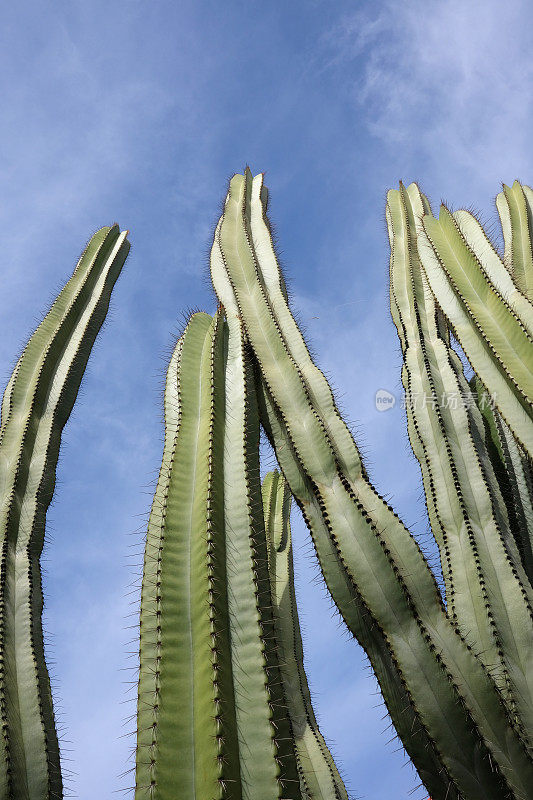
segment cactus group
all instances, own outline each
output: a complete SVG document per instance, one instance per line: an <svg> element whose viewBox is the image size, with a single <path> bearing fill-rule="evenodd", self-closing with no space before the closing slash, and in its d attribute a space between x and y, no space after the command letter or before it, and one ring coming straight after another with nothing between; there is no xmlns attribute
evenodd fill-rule
<svg viewBox="0 0 533 800"><path fill-rule="evenodd" d="M504 529L504 505L487 496L485 508L478 508L476 486L471 509L465 508L456 463L444 462L453 428L438 427L425 432L437 446L436 462L440 470L438 491L445 494L452 520L460 528L459 557L449 557L451 531L447 530L443 550L451 577L457 569L473 572L478 584L471 586L470 608L478 627L460 623L452 601L445 606L432 573L414 538L370 484L357 448L336 407L327 382L313 362L289 308L266 217L266 193L261 175L253 178L249 172L232 179L212 252L212 273L215 289L227 313L240 317L256 361L265 426L269 430L281 468L308 522L326 583L348 627L363 645L376 672L390 714L402 741L433 797L527 798L533 784L531 752L531 651L533 644L531 616L531 590L511 534ZM410 213L403 202L396 215L389 195L389 220L397 223L392 232L392 276L399 286L391 304L398 319L398 303L412 311L410 322L424 338L411 358L443 363L446 381L460 381L460 362L447 348L428 358L425 340L438 335L446 345L446 334L422 329L429 324L442 330L447 325L436 308L421 320L416 304L427 288L421 275L415 226L425 207ZM499 500L494 476L487 471L482 419L474 413L471 434L481 452L480 481ZM528 366L508 380L508 403L525 411L515 417L528 428L521 381ZM430 386L435 377L416 366L416 379ZM426 485L434 489L435 471L429 472L427 456L422 466L427 476ZM483 342L495 328L485 310L486 326ZM430 491L428 506L432 512L438 507ZM497 360L487 344L489 367ZM473 453L454 453L457 460L473 457ZM413 335L400 324L400 338ZM531 352L524 345L523 356L531 362ZM466 479L476 481L466 464ZM468 607L470 600L461 593L461 603ZM486 518L489 505L493 518Z"/></svg>
<svg viewBox="0 0 533 800"><path fill-rule="evenodd" d="M305 669L296 602L289 516L292 496L308 525L323 577L338 611L370 660L396 731L433 800L532 800L533 786L533 192L525 185L505 186L496 201L506 246L501 257L472 213L441 208L438 219L415 183L387 193L386 215L390 241L390 303L402 350L402 373L409 440L421 470L429 520L441 561L443 586L439 585L415 538L373 486L355 442L291 312L267 217L268 194L262 178L247 171L232 178L211 248L211 276L219 304L216 314L193 313L170 358L164 395L165 438L162 462L148 525L141 592L135 800L347 800L348 794L315 719ZM62 795L58 746L41 632L42 597L39 565L46 511L53 492L60 437L129 244L115 226L93 236L74 274L20 358L4 395L0 433L2 505L2 559L0 565L0 800L49 800ZM260 480L260 426L273 446L280 469Z"/></svg>

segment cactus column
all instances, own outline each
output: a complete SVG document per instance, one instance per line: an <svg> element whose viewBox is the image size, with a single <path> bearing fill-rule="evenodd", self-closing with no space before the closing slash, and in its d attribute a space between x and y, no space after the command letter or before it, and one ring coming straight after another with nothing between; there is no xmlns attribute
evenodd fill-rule
<svg viewBox="0 0 533 800"><path fill-rule="evenodd" d="M281 673L290 717L292 722L295 740L297 761L304 800L348 800L348 795L330 752L319 729L313 709L303 661L303 650L296 602L290 521L291 496L288 485L279 472L275 471L265 475L262 489L271 587L277 637L280 654Z"/></svg>
<svg viewBox="0 0 533 800"><path fill-rule="evenodd" d="M30 340L18 361L3 397L0 434L0 531L2 546L0 569L0 796L1 800L51 800L62 796L59 750L48 674L45 662L41 619L43 603L41 584L40 557L43 545L46 513L54 491L55 475L62 430L71 412L91 349L106 315L111 293L129 250L126 234L114 227L101 229L90 241L71 278Z"/></svg>
<svg viewBox="0 0 533 800"><path fill-rule="evenodd" d="M291 727L279 671L279 660L273 616L259 476L259 422L249 364L240 330L225 323L221 312L214 319L200 312L191 319L173 355L168 373L165 401L166 435L163 462L149 525L142 590L136 798L211 800L215 798L266 800L277 797L298 800L301 796Z"/></svg>

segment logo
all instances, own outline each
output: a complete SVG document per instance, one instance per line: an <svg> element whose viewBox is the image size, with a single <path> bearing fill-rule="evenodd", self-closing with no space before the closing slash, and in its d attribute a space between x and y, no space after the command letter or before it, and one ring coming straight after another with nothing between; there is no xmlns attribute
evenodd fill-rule
<svg viewBox="0 0 533 800"><path fill-rule="evenodd" d="M379 389L375 395L375 406L377 411L382 412L387 411L391 409L395 406L396 400L395 396L390 392L384 389Z"/></svg>

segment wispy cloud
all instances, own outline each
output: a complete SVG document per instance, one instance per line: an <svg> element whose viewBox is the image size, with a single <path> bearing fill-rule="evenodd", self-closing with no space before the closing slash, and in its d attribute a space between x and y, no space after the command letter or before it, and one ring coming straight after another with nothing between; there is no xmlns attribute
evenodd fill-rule
<svg viewBox="0 0 533 800"><path fill-rule="evenodd" d="M408 155L418 174L429 166L447 187L446 175L451 160L468 175L485 173L489 184L497 173L501 181L527 175L531 169L530 124L532 105L530 88L533 75L533 55L530 44L528 3L524 0L512 0L503 4L493 0L430 2L417 0L407 3L387 1L376 16L374 6L368 6L337 21L324 37L324 63L328 69L349 72L344 87L361 111L371 132L396 150L401 161ZM350 65L361 58L365 65L350 78Z"/></svg>

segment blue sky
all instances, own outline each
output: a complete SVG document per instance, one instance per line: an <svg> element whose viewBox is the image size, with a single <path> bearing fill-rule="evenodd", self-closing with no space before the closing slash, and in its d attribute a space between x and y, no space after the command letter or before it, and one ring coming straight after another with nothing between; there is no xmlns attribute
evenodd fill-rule
<svg viewBox="0 0 533 800"><path fill-rule="evenodd" d="M49 513L49 542L45 552L46 628L58 703L68 788L78 799L128 797L115 792L133 783L128 770L135 691L132 672L136 647L136 595L127 595L141 558L142 535L162 448L161 392L166 360L188 308L215 309L207 277L207 252L228 177L248 163L254 172L265 171L271 194L271 212L295 305L319 361L329 376L366 456L371 476L413 530L424 537L426 522L418 469L409 451L400 404L384 414L375 411L374 394L380 387L399 394L399 347L388 309L388 248L383 217L386 188L416 179L435 204L444 198L454 207L473 206L498 234L493 199L502 181L531 180L532 66L530 35L533 13L527 0L364 2L171 2L167 0L58 0L5 6L0 27L1 148L3 181L0 375L6 382L18 351L69 272L91 232L116 220L131 231L132 251L114 294L111 312L90 363L78 402L64 435L57 494ZM322 726L355 797L371 800L422 798L416 776L391 734L361 650L344 633L319 582L302 522L294 517L297 575L308 672Z"/></svg>

